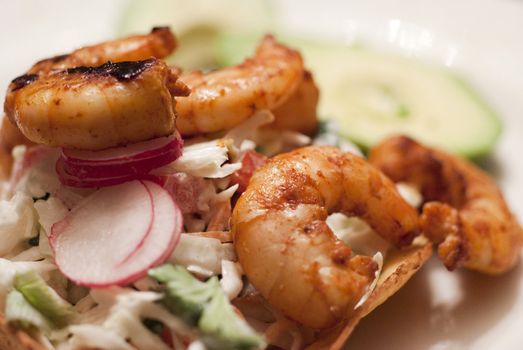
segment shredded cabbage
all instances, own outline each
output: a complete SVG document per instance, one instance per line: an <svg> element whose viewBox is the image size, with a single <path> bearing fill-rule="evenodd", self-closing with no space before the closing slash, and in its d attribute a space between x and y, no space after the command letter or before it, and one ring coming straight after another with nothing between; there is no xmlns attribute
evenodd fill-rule
<svg viewBox="0 0 523 350"><path fill-rule="evenodd" d="M39 329L48 333L51 330L52 326L48 319L41 314L38 310L27 301L23 294L16 290L13 290L7 294L6 300L5 317L8 322L24 329Z"/></svg>
<svg viewBox="0 0 523 350"><path fill-rule="evenodd" d="M226 163L229 159L229 152L231 152L232 143L232 139L219 139L206 142L198 143L184 147L183 151L183 155L173 162L161 168L154 170L153 174L162 175L168 175L179 172L183 172L195 176L206 178L222 178L230 175L241 168L241 163Z"/></svg>
<svg viewBox="0 0 523 350"><path fill-rule="evenodd" d="M36 226L36 218L32 198L18 191L10 200L0 200L0 256L4 256L19 250L21 244L38 233Z"/></svg>
<svg viewBox="0 0 523 350"><path fill-rule="evenodd" d="M220 274L222 270L221 265L221 260L236 260L233 245L229 243L222 244L218 239L191 235L189 234L182 234L179 242L170 258L168 260L170 263L184 266L190 271L206 277Z"/></svg>
<svg viewBox="0 0 523 350"><path fill-rule="evenodd" d="M237 148L240 148L242 143L246 140L256 141L258 132L260 127L268 124L274 121L274 115L268 110L261 110L256 112L249 118L242 123L233 128L226 134L225 138L233 140L234 144Z"/></svg>
<svg viewBox="0 0 523 350"><path fill-rule="evenodd" d="M68 346L60 349L76 349L89 348L105 350L135 350L135 348L128 343L126 341L123 337L118 334L99 325L85 324L80 325L74 325L69 327L69 331L71 335L70 339L68 341Z"/></svg>
<svg viewBox="0 0 523 350"><path fill-rule="evenodd" d="M384 255L390 246L388 242L380 236L364 221L356 217L348 217L341 213L333 213L326 220L327 224L337 237L351 247L352 250L357 254L372 256L380 251Z"/></svg>
<svg viewBox="0 0 523 350"><path fill-rule="evenodd" d="M59 327L68 323L74 316L72 305L59 296L56 291L52 288L33 270L29 270L15 274L13 282L14 286L25 298L31 305L54 324Z"/></svg>
<svg viewBox="0 0 523 350"><path fill-rule="evenodd" d="M51 226L65 217L69 211L67 207L62 203L62 201L55 197L51 197L46 200L39 200L34 203L34 207L38 215L38 219L41 226L48 235L51 233Z"/></svg>
<svg viewBox="0 0 523 350"><path fill-rule="evenodd" d="M397 190L406 202L415 208L419 208L423 202L423 197L419 190L413 185L408 183L402 182L397 182L396 185Z"/></svg>
<svg viewBox="0 0 523 350"><path fill-rule="evenodd" d="M12 179L14 188L11 190L15 193L19 191L24 193L31 197L36 198L44 197L48 193L53 193L61 186L55 170L55 165L60 153L58 149L42 146L33 147L29 149L25 146L16 146L13 150L15 161L13 168L13 175L16 179Z"/></svg>
<svg viewBox="0 0 523 350"><path fill-rule="evenodd" d="M5 297L9 291L13 288L13 281L16 274L26 272L32 270L48 278L51 271L56 270L56 266L47 260L35 262L14 262L0 257L0 309L3 309L5 305Z"/></svg>
<svg viewBox="0 0 523 350"><path fill-rule="evenodd" d="M221 286L228 298L231 300L237 297L241 291L243 287L241 268L234 262L226 260L222 260L221 265L222 269L221 273L223 278L220 281Z"/></svg>

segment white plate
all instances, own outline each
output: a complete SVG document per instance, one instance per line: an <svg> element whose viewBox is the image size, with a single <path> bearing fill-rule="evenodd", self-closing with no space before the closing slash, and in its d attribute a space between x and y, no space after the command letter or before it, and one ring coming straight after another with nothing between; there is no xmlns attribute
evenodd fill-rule
<svg viewBox="0 0 523 350"><path fill-rule="evenodd" d="M362 38L378 46L435 61L461 71L486 97L499 113L505 123L504 133L489 163L514 211L523 219L523 164L520 153L523 148L523 2L504 0L421 0L348 1L338 0L321 1L285 0L276 4L282 11L282 19L289 30L321 36L337 37L348 42ZM434 258L399 292L382 306L361 322L346 346L352 350L365 349L523 349L523 270L520 266L505 276L494 278L468 272L449 273ZM90 0L85 2L28 0L12 2L0 0L0 45L2 52L0 59L0 98L10 79L20 74L37 59L67 51L84 44L113 37L123 1Z"/></svg>

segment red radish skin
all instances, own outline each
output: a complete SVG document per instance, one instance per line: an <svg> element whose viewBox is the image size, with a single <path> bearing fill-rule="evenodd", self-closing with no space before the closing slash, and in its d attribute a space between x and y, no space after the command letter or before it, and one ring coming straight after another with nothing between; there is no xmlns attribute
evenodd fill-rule
<svg viewBox="0 0 523 350"><path fill-rule="evenodd" d="M89 196L70 212L68 216L53 226L50 241L55 257L55 262L62 273L77 284L93 287L105 287L131 283L146 275L148 269L166 260L172 253L179 239L183 223L181 212L168 192L155 183L147 181L133 181L122 185L104 188Z"/></svg>
<svg viewBox="0 0 523 350"><path fill-rule="evenodd" d="M152 175L148 174L129 174L122 176L115 177L85 178L77 177L70 174L65 171L63 164L63 159L60 158L56 163L56 171L59 179L62 184L67 186L79 188L96 188L103 187L112 186L120 184L134 180L146 180L157 181L157 176Z"/></svg>
<svg viewBox="0 0 523 350"><path fill-rule="evenodd" d="M134 181L121 185L102 189L85 198L62 220L52 226L51 233L49 240L54 253L56 264L61 271L72 280L82 285L82 278L81 269L90 269L103 262L105 266L98 266L99 269L109 271L111 267L117 265L139 247L151 229L154 212L152 200L146 187L138 181ZM121 238L121 233L125 230L125 236ZM110 261L103 261L102 257ZM122 245L123 240L127 245ZM75 270L75 264L79 264Z"/></svg>
<svg viewBox="0 0 523 350"><path fill-rule="evenodd" d="M99 165L94 163L90 164L77 164L73 162L69 162L66 158L62 157L64 170L66 172L77 177L98 178L102 178L124 176L130 176L149 173L153 169L169 164L181 156L181 148L177 147L162 153L157 154L152 157L120 163L121 162Z"/></svg>
<svg viewBox="0 0 523 350"><path fill-rule="evenodd" d="M145 267L143 271L134 274L130 274L127 278L121 280L116 284L121 285L129 284L147 275L147 270L163 263L170 257L179 241L183 227L183 217L179 208L171 195L156 183L148 181L141 182L146 186L153 199L154 213L154 222L148 237L140 249L135 252L129 260L143 261L145 255L152 255L155 250L158 257ZM124 264L120 267L124 270L129 265Z"/></svg>
<svg viewBox="0 0 523 350"><path fill-rule="evenodd" d="M125 146L107 149L100 151L88 151L65 149L62 152L62 156L70 162L80 164L103 163L112 163L119 162L124 163L136 159L141 159L154 157L157 153L162 153L170 149L175 145L179 146L183 146L183 141L178 132L169 136L132 144Z"/></svg>
<svg viewBox="0 0 523 350"><path fill-rule="evenodd" d="M67 186L83 188L110 186L137 179L149 179L148 173L152 170L172 162L182 155L183 147L183 141L178 133L164 137L123 147L109 149L101 151L90 151L64 150L56 164L56 168L60 181Z"/></svg>

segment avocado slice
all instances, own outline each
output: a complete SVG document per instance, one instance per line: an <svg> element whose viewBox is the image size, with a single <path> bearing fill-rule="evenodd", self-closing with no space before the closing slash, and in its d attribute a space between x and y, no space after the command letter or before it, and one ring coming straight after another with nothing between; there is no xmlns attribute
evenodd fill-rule
<svg viewBox="0 0 523 350"><path fill-rule="evenodd" d="M170 26L177 38L179 44L174 54L168 58L168 63L187 69L204 68L214 68L216 64L213 53L213 43L220 32L226 30L243 32L260 31L267 31L274 27L274 21L273 8L270 2L263 0L244 1L240 0L223 0L219 1L197 0L186 1L178 0L131 0L126 3L119 25L118 32L119 36L149 32L153 26Z"/></svg>
<svg viewBox="0 0 523 350"><path fill-rule="evenodd" d="M395 54L381 52L360 46L351 47L331 42L318 42L284 36L278 38L299 50L304 54L306 67L312 71L321 91L320 106L320 116L335 120L341 135L368 149L388 136L395 134L405 134L429 145L471 158L478 158L489 153L501 134L501 123L495 112L465 80L452 71L414 59ZM215 45L215 54L219 63L225 66L238 63L253 53L260 36L242 33L225 32L218 36Z"/></svg>

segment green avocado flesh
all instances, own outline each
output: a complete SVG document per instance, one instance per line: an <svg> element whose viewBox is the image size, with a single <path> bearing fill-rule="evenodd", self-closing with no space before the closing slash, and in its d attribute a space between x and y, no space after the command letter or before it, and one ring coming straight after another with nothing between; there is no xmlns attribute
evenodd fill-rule
<svg viewBox="0 0 523 350"><path fill-rule="evenodd" d="M466 82L445 68L397 55L375 51L362 47L350 47L336 42L320 41L282 35L277 38L289 45L298 49L303 53L306 67L312 72L320 90L319 116L334 120L341 135L368 149L386 137L395 134L405 134L429 145L472 158L484 156L493 148L501 132L501 123L493 111ZM270 2L262 0L245 1L239 0L222 0L218 5L206 0L183 1L179 0L153 0L149 1L131 0L124 12L119 34L124 35L147 32L152 26L170 25L178 38L179 44L174 54L167 61L186 70L197 68L211 68L236 64L253 54L263 32L279 32L278 15Z"/></svg>
<svg viewBox="0 0 523 350"><path fill-rule="evenodd" d="M298 49L304 54L306 67L311 70L320 89L320 115L336 121L341 135L368 149L388 136L396 134L405 134L429 145L471 158L483 156L492 149L501 132L501 123L493 111L465 81L446 69L398 55L374 51L363 47L350 47L332 43L318 43L301 39L282 37L281 40ZM225 66L235 64L252 54L260 37L231 33L221 33L215 44L215 54L219 63Z"/></svg>

